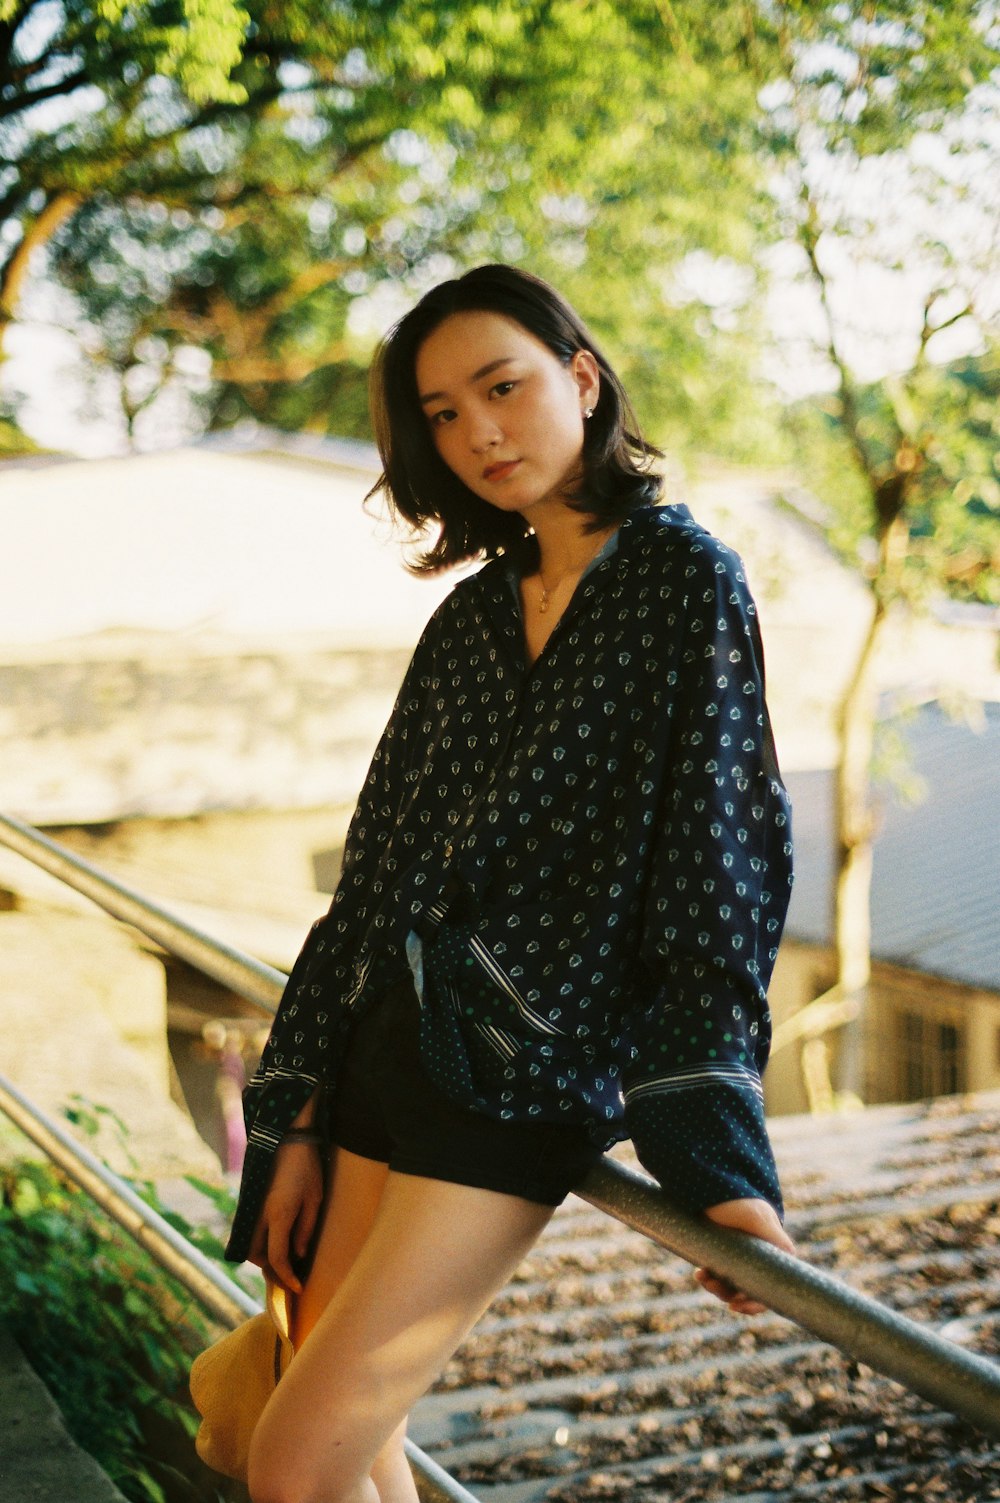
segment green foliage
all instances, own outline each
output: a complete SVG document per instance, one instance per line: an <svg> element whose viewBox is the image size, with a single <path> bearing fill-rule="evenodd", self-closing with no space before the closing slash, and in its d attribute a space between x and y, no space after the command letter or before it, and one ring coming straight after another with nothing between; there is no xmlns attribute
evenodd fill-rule
<svg viewBox="0 0 1000 1503"><path fill-rule="evenodd" d="M0 1322L11 1332L53 1395L70 1433L104 1468L126 1496L138 1503L216 1503L235 1494L199 1462L192 1443L198 1420L186 1390L191 1358L216 1335L192 1297L51 1165L12 1158L8 1139L0 1172ZM110 1110L77 1098L66 1114L97 1145L106 1133L119 1140L126 1130ZM193 1228L181 1217L162 1211L151 1185L137 1178L133 1186L184 1235L209 1256L221 1258L222 1244L210 1231ZM232 1214L232 1197L224 1190L192 1180L223 1214Z"/></svg>
<svg viewBox="0 0 1000 1503"><path fill-rule="evenodd" d="M235 0L167 0L163 3L129 3L125 0L57 0L29 26L25 24L33 7L20 0L0 0L0 39L6 48L8 63L0 92L0 114L6 118L19 114L50 98L69 98L94 85L113 92L156 74L175 79L193 102L245 103L247 91L230 77L242 59L244 41L250 21L249 13Z"/></svg>
<svg viewBox="0 0 1000 1503"><path fill-rule="evenodd" d="M929 431L926 462L918 473L910 506L910 554L913 570L925 595L940 580L954 598L1000 605L1000 344L984 356L921 371L922 394Z"/></svg>
<svg viewBox="0 0 1000 1503"><path fill-rule="evenodd" d="M21 457L42 452L39 446L22 431L16 423L0 414L0 459Z"/></svg>
<svg viewBox="0 0 1000 1503"><path fill-rule="evenodd" d="M997 64L996 7L981 0L950 0L947 5L919 5L910 0L881 0L878 5L856 0L817 4L812 0L767 0L755 8L755 46L770 42L782 60L781 77L769 103L767 129L772 148L798 154L805 133L813 152L825 151L845 162L900 150L919 131L930 129L966 106L971 90L989 80Z"/></svg>
<svg viewBox="0 0 1000 1503"><path fill-rule="evenodd" d="M109 37L117 32L128 41L138 33L146 36L158 71L179 81L188 97L197 102L218 101L244 104L248 96L244 87L231 81L232 72L242 58L244 36L250 19L246 9L230 0L180 0L179 6L128 4L126 0L97 0L98 36ZM179 11L177 18L165 24L164 11Z"/></svg>
<svg viewBox="0 0 1000 1503"><path fill-rule="evenodd" d="M485 259L518 260L553 278L595 323L631 387L650 432L676 446L723 437L735 420L742 455L768 426L765 403L746 420L746 363L760 333L751 310L759 229L769 216L768 194L752 159L756 79L740 67L747 21L741 4L657 6L564 0L431 6L411 0L382 5L268 7L250 0L248 42L232 80L247 92L246 107L195 108L142 47L134 55L143 76L125 93L98 71L106 102L16 157L16 193L25 230L65 191L82 197L54 239L54 270L78 296L85 344L119 378L130 423L177 374L177 352L194 347L211 359L212 385L199 396L205 422L222 426L247 413L283 427L364 433L363 373L376 330L434 279ZM689 277L692 252L700 258L700 277Z"/></svg>
<svg viewBox="0 0 1000 1503"><path fill-rule="evenodd" d="M72 1093L63 1113L99 1157L105 1156L102 1151L107 1145L115 1161L126 1162L128 1183L149 1206L199 1251L219 1264L228 1277L235 1277L232 1265L226 1262L224 1254L225 1242L204 1224L192 1224L187 1218L163 1205L153 1182L145 1177L130 1148L128 1126L112 1108L92 1101L78 1093ZM227 1186L210 1183L195 1175L187 1175L185 1180L209 1203L219 1224L226 1226L231 1222L236 1208L236 1198Z"/></svg>
<svg viewBox="0 0 1000 1503"><path fill-rule="evenodd" d="M898 590L913 604L921 605L943 588L955 599L1000 605L1000 351L942 366L922 366L907 383L906 404L918 412L926 439L906 504L909 544L899 577ZM791 406L784 417L797 469L827 505L827 535L845 560L871 577L877 563L872 536L872 494L870 480L854 461L839 399L833 398ZM886 380L857 389L857 427L877 474L892 474L902 439L898 417L902 396L899 381Z"/></svg>
<svg viewBox="0 0 1000 1503"><path fill-rule="evenodd" d="M870 529L871 493L867 480L854 462L851 448L842 426L839 400L834 396L805 400L789 405L783 415L783 429L789 439L791 464L803 482L825 505L819 520L828 540L846 564L864 574L869 574L875 562Z"/></svg>
<svg viewBox="0 0 1000 1503"><path fill-rule="evenodd" d="M154 1453L154 1442L168 1430L177 1449L194 1436L194 1416L182 1397L191 1356L204 1341L205 1327L186 1294L154 1268L130 1240L100 1222L86 1200L47 1166L25 1162L0 1168L0 1320L16 1339L51 1392L73 1437L96 1458L125 1494L139 1503L183 1497L216 1498L215 1488L200 1493L175 1490L176 1463Z"/></svg>

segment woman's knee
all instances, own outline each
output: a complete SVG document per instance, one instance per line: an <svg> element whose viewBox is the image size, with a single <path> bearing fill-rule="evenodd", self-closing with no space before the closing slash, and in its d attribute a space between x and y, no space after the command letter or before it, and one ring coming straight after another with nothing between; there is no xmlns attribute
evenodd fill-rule
<svg viewBox="0 0 1000 1503"><path fill-rule="evenodd" d="M379 1503L379 1493L370 1478L368 1465L353 1455L351 1441L332 1450L322 1444L323 1437L315 1434L316 1426L310 1427L313 1436L290 1435L277 1416L272 1416L276 1423L270 1424L266 1415L253 1434L249 1451L247 1484L252 1503ZM312 1437L320 1444L309 1444Z"/></svg>
<svg viewBox="0 0 1000 1503"><path fill-rule="evenodd" d="M293 1474L291 1469L284 1466L282 1459L276 1456L265 1447L251 1443L248 1464L247 1487L252 1503L306 1503L305 1495L300 1491L301 1479Z"/></svg>
<svg viewBox="0 0 1000 1503"><path fill-rule="evenodd" d="M310 1479L303 1469L301 1457L293 1458L282 1448L270 1444L267 1436L260 1433L265 1427L258 1425L251 1442L248 1459L247 1487L252 1503L309 1503L316 1497L315 1484L318 1479Z"/></svg>
<svg viewBox="0 0 1000 1503"><path fill-rule="evenodd" d="M312 1470L297 1460L276 1455L262 1448L257 1452L251 1451L248 1472L248 1490L252 1503L380 1503L379 1494L370 1477L354 1478L338 1477L325 1468Z"/></svg>

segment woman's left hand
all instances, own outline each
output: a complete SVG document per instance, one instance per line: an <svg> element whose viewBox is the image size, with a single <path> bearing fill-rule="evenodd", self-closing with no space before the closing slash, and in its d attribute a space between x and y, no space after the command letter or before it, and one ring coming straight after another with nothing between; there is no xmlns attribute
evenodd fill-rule
<svg viewBox="0 0 1000 1503"><path fill-rule="evenodd" d="M747 1198L727 1201L706 1209L704 1214L718 1225L734 1229L768 1242L786 1252L796 1254L796 1248L782 1226L777 1214L769 1203L761 1199ZM767 1307L737 1288L728 1281L705 1268L695 1270L695 1278L705 1290L724 1302L735 1313L750 1315L763 1313Z"/></svg>

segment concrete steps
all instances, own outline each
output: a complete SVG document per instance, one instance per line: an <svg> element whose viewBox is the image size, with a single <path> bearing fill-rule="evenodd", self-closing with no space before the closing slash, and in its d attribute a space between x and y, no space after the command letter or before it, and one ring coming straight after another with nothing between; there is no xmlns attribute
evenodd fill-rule
<svg viewBox="0 0 1000 1503"><path fill-rule="evenodd" d="M980 1503L1000 1497L1000 1446L773 1314L742 1321L695 1287L687 1265L571 1197L413 1415L412 1438L485 1503L643 1503L816 1503L825 1498L861 1503L926 1494L939 1503ZM870 1110L842 1120L780 1120L772 1125L788 1201L790 1231L808 1260L985 1356L1000 1351L1000 1094Z"/></svg>

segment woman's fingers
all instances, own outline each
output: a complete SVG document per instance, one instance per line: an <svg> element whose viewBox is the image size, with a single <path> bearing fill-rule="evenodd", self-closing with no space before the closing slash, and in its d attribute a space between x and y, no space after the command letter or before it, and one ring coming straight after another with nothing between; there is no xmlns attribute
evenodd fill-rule
<svg viewBox="0 0 1000 1503"><path fill-rule="evenodd" d="M712 1274L710 1270L700 1268L695 1270L695 1279L706 1291L727 1305L735 1313L750 1315L763 1313L768 1308L727 1281Z"/></svg>
<svg viewBox="0 0 1000 1503"><path fill-rule="evenodd" d="M293 1241L296 1257L301 1260L306 1256L315 1231L322 1199L318 1196L305 1201L296 1220Z"/></svg>
<svg viewBox="0 0 1000 1503"><path fill-rule="evenodd" d="M716 1278L709 1270L697 1269L695 1275L696 1280L706 1291L727 1305L734 1313L747 1314L759 1314L765 1311L768 1307L736 1286L724 1280Z"/></svg>
<svg viewBox="0 0 1000 1503"><path fill-rule="evenodd" d="M249 1260L268 1269L276 1280L293 1293L300 1293L302 1286L293 1266L293 1259L305 1256L315 1229L322 1200L323 1180L319 1159L312 1145L292 1143L282 1148L277 1159L272 1183L250 1245Z"/></svg>
<svg viewBox="0 0 1000 1503"><path fill-rule="evenodd" d="M275 1221L268 1227L268 1265L274 1277L287 1289L294 1293L300 1293L302 1286L292 1266L290 1258L290 1228L287 1223Z"/></svg>
<svg viewBox="0 0 1000 1503"><path fill-rule="evenodd" d="M725 1202L707 1209L706 1216L717 1224L755 1237L790 1253L796 1253L795 1246L785 1231L776 1213L768 1203L756 1198ZM763 1313L768 1307L708 1268L700 1268L695 1271L696 1281L708 1292L726 1304L734 1313L752 1315Z"/></svg>

